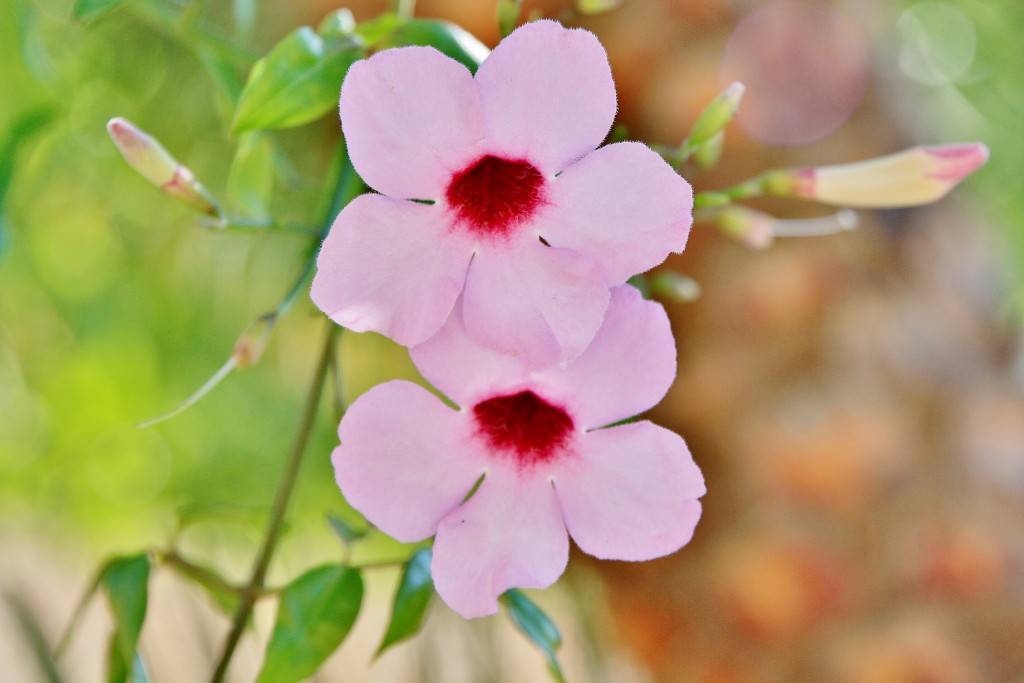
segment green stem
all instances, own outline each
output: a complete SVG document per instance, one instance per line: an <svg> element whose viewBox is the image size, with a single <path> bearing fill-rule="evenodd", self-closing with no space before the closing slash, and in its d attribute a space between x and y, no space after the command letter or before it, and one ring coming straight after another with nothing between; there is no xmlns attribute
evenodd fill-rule
<svg viewBox="0 0 1024 683"><path fill-rule="evenodd" d="M277 545L289 502L293 492L302 460L312 429L334 347L336 325L328 321L319 360L314 373L296 435L275 495L266 532L249 580L242 590L240 603L234 617L215 670L210 679L211 683L222 683L232 657L252 613L254 604L263 591L267 571Z"/></svg>

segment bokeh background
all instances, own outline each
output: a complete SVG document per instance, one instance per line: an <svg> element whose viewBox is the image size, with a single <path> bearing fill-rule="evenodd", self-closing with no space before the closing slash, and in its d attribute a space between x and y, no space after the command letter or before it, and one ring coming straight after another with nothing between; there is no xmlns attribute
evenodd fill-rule
<svg viewBox="0 0 1024 683"><path fill-rule="evenodd" d="M560 585L537 596L565 630L565 668L573 681L941 683L1024 682L1024 346L1020 333L1024 263L1024 50L1024 6L1017 0L629 0L614 13L573 20L596 32L608 50L619 91L621 120L638 140L678 144L704 104L733 79L749 85L739 121L729 127L723 163L714 171L689 177L698 190L728 186L770 167L853 161L924 143L982 140L993 150L988 165L941 203L921 209L861 212L858 231L823 238L778 240L767 252L753 252L704 226L695 227L687 252L666 264L695 278L703 291L696 303L667 303L680 346L680 377L652 418L686 437L709 482L705 516L691 545L671 558L638 565L593 561L576 553ZM219 368L248 322L276 305L300 270L308 238L279 232L212 232L129 170L105 134L106 120L123 115L157 136L219 196L229 187L235 148L224 84L242 83L247 65L299 24L315 24L337 5L320 0L208 2L196 20L203 38L176 17L188 2L132 0L93 23L72 21L70 0L5 0L0 6L0 552L0 659L5 680L44 680L20 616L28 614L52 647L100 559L166 543L184 513L194 521L181 543L234 578L244 578L297 419L323 321L304 298L282 319L260 364L229 377L198 405L170 421L142 431L134 425L173 407ZM543 661L498 617L466 625L438 603L419 639L370 664L395 576L374 578L358 629L320 676L323 681L544 681ZM196 590L159 573L142 645L158 682L205 678L227 624ZM333 407L325 400L272 579L283 581L340 550L323 519L329 512L359 524L334 487L328 455L335 442ZM330 115L317 124L275 133L266 163L274 217L305 223L315 216L337 122ZM340 392L348 401L378 381L416 375L403 350L374 335L343 334L339 350ZM108 618L99 602L91 607L61 666L65 681L100 681ZM455 20L491 46L498 40L491 0L420 0L416 14ZM754 206L787 218L827 215L826 207L773 199ZM239 655L238 681L259 664L253 639ZM565 17L569 2L525 2L546 16ZM389 6L384 2L352 2L356 19L370 18ZM365 557L394 556L398 547L377 541L358 551ZM274 615L257 613L257 635L265 638Z"/></svg>

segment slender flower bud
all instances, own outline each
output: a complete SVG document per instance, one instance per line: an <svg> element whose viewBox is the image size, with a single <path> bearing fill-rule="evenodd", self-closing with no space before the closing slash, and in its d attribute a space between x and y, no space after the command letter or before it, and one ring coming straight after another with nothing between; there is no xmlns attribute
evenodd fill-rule
<svg viewBox="0 0 1024 683"><path fill-rule="evenodd" d="M806 198L833 205L872 208L884 208L918 206L936 201L945 195L968 175L984 164L989 155L988 147L980 143L969 143L937 146L919 146L895 154L854 163L816 168L793 169L771 172L764 177L764 189L768 194Z"/></svg>
<svg viewBox="0 0 1024 683"><path fill-rule="evenodd" d="M169 195L188 204L198 211L211 216L220 217L220 211L216 202L206 189L195 179L191 171L180 163L154 138L136 127L125 119L118 117L110 120L107 125L108 133L129 165L150 182Z"/></svg>
<svg viewBox="0 0 1024 683"><path fill-rule="evenodd" d="M821 217L797 219L779 219L744 206L735 205L716 210L709 218L720 231L736 239L751 249L764 249L771 245L776 237L805 237L822 236L854 229L857 225L857 216L851 209L844 209L834 214Z"/></svg>
<svg viewBox="0 0 1024 683"><path fill-rule="evenodd" d="M736 115L740 101L745 90L745 86L739 82L734 82L718 95L702 112L694 124L687 139L686 146L692 149L702 146L721 132L725 127Z"/></svg>

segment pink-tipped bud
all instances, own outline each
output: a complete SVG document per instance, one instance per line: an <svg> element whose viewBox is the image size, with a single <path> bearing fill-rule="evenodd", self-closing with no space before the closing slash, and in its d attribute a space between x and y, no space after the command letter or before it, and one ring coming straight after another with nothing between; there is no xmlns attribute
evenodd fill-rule
<svg viewBox="0 0 1024 683"><path fill-rule="evenodd" d="M928 204L941 198L971 173L984 164L989 155L988 147L980 143L969 143L937 146L918 146L895 154L854 163L794 171L810 179L810 186L788 195L814 199L820 202L839 206L873 208L907 207ZM786 194L770 190L771 194Z"/></svg>
<svg viewBox="0 0 1024 683"><path fill-rule="evenodd" d="M107 125L108 133L129 165L138 173L167 194L190 205L197 210L208 215L217 217L221 214L214 199L195 178L190 170L181 164L154 138L138 128L125 119L118 117L110 120Z"/></svg>
<svg viewBox="0 0 1024 683"><path fill-rule="evenodd" d="M749 248L761 250L766 248L772 244L775 235L773 225L776 219L771 216L744 206L734 205L715 211L713 218L714 225L723 233L739 241Z"/></svg>

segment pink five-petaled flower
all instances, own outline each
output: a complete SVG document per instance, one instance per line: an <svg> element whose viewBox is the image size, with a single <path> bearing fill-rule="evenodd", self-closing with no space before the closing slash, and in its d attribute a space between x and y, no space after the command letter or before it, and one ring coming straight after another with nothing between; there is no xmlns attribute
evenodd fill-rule
<svg viewBox="0 0 1024 683"><path fill-rule="evenodd" d="M548 587L564 572L568 557L568 534L583 551L602 559L647 560L674 552L689 541L700 516L704 481L681 437L646 420L607 427L651 407L662 398L675 377L675 345L665 312L659 304L643 300L633 287L625 285L613 289L605 320L590 346L571 363L531 371L523 361L476 344L467 334L458 308L436 337L410 351L423 376L462 408L454 410L420 386L396 380L371 388L351 406L338 427L341 444L332 455L337 481L346 499L380 529L402 542L417 542L436 534L432 565L435 588L447 604L467 619L496 612L498 596L511 587ZM465 500L482 475L479 488Z"/></svg>
<svg viewBox="0 0 1024 683"><path fill-rule="evenodd" d="M467 332L478 341L541 366L577 356L595 335L607 306L610 289L684 248L691 224L692 192L689 185L652 151L640 143L615 143L596 150L610 129L616 110L616 95L605 51L592 33L541 20L519 28L498 45L473 75L462 65L429 47L387 49L351 66L339 97L341 121L352 164L369 186L381 193L359 196L341 212L323 244L312 289L313 301L336 322L356 331L378 331L409 347L423 342L443 326L459 298Z"/></svg>

